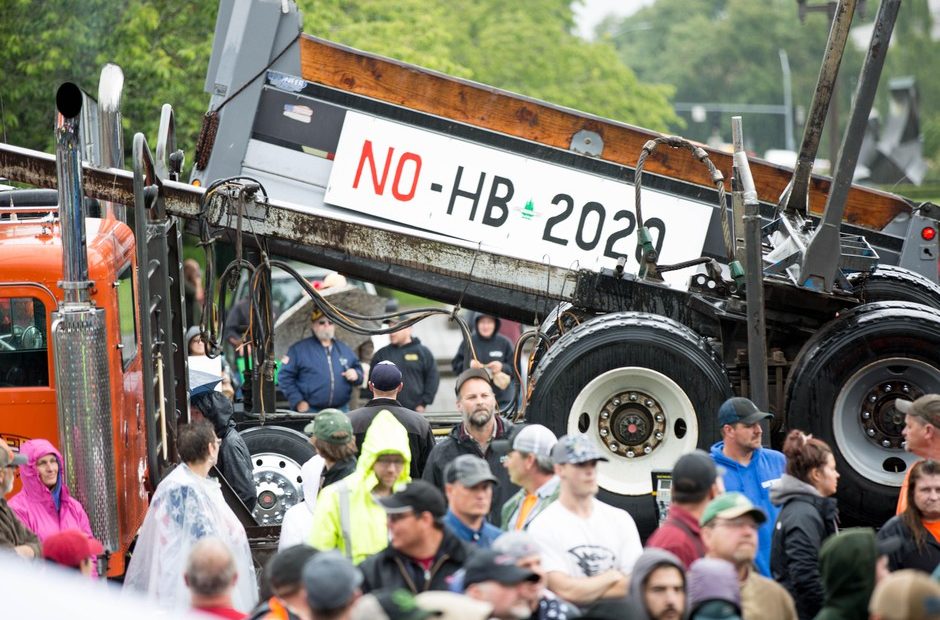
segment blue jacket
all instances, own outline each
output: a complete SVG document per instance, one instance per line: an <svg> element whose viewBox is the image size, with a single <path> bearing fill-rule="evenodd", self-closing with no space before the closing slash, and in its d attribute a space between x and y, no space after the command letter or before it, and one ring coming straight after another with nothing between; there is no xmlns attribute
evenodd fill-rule
<svg viewBox="0 0 940 620"><path fill-rule="evenodd" d="M727 492L739 492L743 494L766 513L767 519L759 529L759 547L755 562L761 574L766 577L771 577L770 558L774 526L780 508L772 504L770 497L770 485L780 478L785 470L786 458L780 451L759 447L753 454L750 462L746 467L723 455L723 441L719 441L711 447L711 455L716 464L724 468L723 482Z"/></svg>
<svg viewBox="0 0 940 620"><path fill-rule="evenodd" d="M280 388L287 398L292 409L296 409L297 404L302 401L306 401L314 412L328 407L343 408L347 406L351 396L353 385L341 375L348 368L356 369L358 375L357 384L361 382L364 374L360 362L350 347L335 338L329 348L322 346L316 338L308 337L292 345L288 350L287 355L280 368L278 380Z"/></svg>
<svg viewBox="0 0 940 620"><path fill-rule="evenodd" d="M482 526L479 530L474 530L459 520L459 519L449 508L443 520L445 526L449 528L458 538L479 548L490 548L495 540L504 532L484 519Z"/></svg>

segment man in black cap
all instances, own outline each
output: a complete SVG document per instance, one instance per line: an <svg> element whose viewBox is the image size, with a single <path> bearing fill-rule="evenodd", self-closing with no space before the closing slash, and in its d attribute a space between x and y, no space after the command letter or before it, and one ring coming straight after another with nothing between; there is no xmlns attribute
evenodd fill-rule
<svg viewBox="0 0 940 620"><path fill-rule="evenodd" d="M701 450L696 450L679 458L672 471L671 503L666 521L647 539L646 546L664 549L674 554L688 571L693 561L705 556L706 551L701 536L699 520L707 504L723 492L724 488L717 467L708 454Z"/></svg>
<svg viewBox="0 0 940 620"><path fill-rule="evenodd" d="M744 495L767 515L767 521L761 525L759 532L759 548L756 561L759 573L770 578L770 557L773 529L780 507L773 504L770 499L770 487L783 475L786 465L786 458L782 452L762 447L762 430L760 422L774 418L772 414L761 411L750 399L734 397L723 402L718 412L718 422L721 427L722 439L711 447L710 454L717 464L723 468L723 481L726 492L738 492Z"/></svg>
<svg viewBox="0 0 940 620"><path fill-rule="evenodd" d="M388 514L389 547L360 563L359 568L364 576L363 592L385 588L404 588L416 594L428 590L447 590L449 578L462 567L471 550L443 525L442 520L446 512L446 503L439 490L424 480L411 481L406 487L390 496L378 499Z"/></svg>
<svg viewBox="0 0 940 620"><path fill-rule="evenodd" d="M517 491L518 487L510 481L508 472L501 464L501 454L493 449L494 440L508 439L513 430L513 424L503 417L496 415L497 407L495 396L488 371L482 368L471 368L461 373L456 380L457 409L462 413L462 422L454 427L447 437L435 445L428 458L422 477L440 489L444 489L444 468L460 454L471 454L486 460L498 481L494 489L492 504L488 519L495 525L499 526L501 522L501 509L506 500Z"/></svg>
<svg viewBox="0 0 940 620"><path fill-rule="evenodd" d="M390 361L377 362L373 361L369 382L369 387L374 396L365 406L349 412L349 419L356 437L357 445L361 446L366 432L376 415L383 410L389 411L406 429L411 450L411 459L410 474L412 479L420 478L435 441L432 429L424 416L404 406L397 400L403 389L403 376L399 368Z"/></svg>
<svg viewBox="0 0 940 620"><path fill-rule="evenodd" d="M480 548L489 548L502 531L487 521L486 516L491 508L493 489L497 481L486 461L474 455L460 455L445 470L445 491L448 502L448 511L444 518L445 525L464 542L473 544Z"/></svg>
<svg viewBox="0 0 940 620"><path fill-rule="evenodd" d="M412 337L411 327L404 327L389 334L390 344L377 350L372 359L373 372L378 364L384 361L393 362L402 373L404 385L397 398L401 405L411 410L421 413L432 403L438 389L440 380L436 360L432 352L416 338ZM395 326L398 321L390 320L385 322L390 326Z"/></svg>
<svg viewBox="0 0 940 620"><path fill-rule="evenodd" d="M465 593L472 598L493 604L492 617L502 620L525 620L532 615L523 586L539 582L539 575L528 569L517 566L514 557L489 550L481 550L466 562L464 577Z"/></svg>

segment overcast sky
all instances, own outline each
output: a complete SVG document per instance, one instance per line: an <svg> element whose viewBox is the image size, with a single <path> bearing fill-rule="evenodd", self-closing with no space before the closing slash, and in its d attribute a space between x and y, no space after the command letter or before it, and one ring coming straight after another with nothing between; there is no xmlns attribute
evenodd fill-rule
<svg viewBox="0 0 940 620"><path fill-rule="evenodd" d="M621 16L629 15L645 5L651 4L656 0L584 0L583 4L579 3L573 3L575 15L579 25L579 33L585 38L591 38L595 27L603 18L612 13Z"/></svg>

